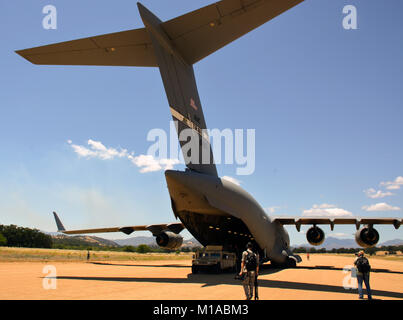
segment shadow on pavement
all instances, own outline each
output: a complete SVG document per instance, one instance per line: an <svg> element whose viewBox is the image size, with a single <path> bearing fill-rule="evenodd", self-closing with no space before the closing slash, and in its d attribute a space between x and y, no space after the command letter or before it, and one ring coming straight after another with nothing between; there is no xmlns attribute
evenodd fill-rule
<svg viewBox="0 0 403 320"><path fill-rule="evenodd" d="M234 279L234 274L221 274L217 275L195 274L190 274L185 278L147 278L125 277L94 277L58 276L57 279L62 280L73 280L96 281L127 282L148 283L146 282L156 283L189 284L202 284L202 287L221 285L234 285L241 286L241 281ZM306 291L315 291L339 293L344 293L358 295L357 289L346 290L341 286L318 284L299 282L284 281L264 279L259 279L259 287L284 289L288 289ZM378 290L372 290L372 295L377 296L391 298L398 298L403 299L403 293L397 292Z"/></svg>
<svg viewBox="0 0 403 320"><path fill-rule="evenodd" d="M91 262L91 264L99 265L114 266L141 267L145 267L162 268L160 267L167 268L191 268L190 266L174 264L162 265L152 265L134 264L119 264L113 263L95 262Z"/></svg>

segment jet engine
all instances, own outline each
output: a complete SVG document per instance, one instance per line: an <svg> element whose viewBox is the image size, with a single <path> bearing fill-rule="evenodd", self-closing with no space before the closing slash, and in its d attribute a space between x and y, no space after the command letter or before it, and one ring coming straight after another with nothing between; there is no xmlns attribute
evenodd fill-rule
<svg viewBox="0 0 403 320"><path fill-rule="evenodd" d="M156 241L159 246L165 249L175 250L176 249L180 248L183 242L183 237L170 231L164 231L162 232L156 236Z"/></svg>
<svg viewBox="0 0 403 320"><path fill-rule="evenodd" d="M355 235L355 239L358 245L365 248L372 247L376 245L378 243L379 239L379 234L376 229L372 227L366 226L361 228L357 231Z"/></svg>
<svg viewBox="0 0 403 320"><path fill-rule="evenodd" d="M306 236L308 242L312 245L317 246L323 243L325 239L325 235L323 230L315 226L313 226L307 231Z"/></svg>

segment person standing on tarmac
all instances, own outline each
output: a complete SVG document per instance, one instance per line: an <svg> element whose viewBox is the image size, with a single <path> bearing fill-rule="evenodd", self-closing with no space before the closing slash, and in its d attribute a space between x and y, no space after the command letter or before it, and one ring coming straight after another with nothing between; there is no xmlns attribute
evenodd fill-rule
<svg viewBox="0 0 403 320"><path fill-rule="evenodd" d="M370 285L370 272L371 268L368 260L364 255L364 251L361 250L357 255L358 256L354 263L354 264L357 268L357 279L358 285L359 299L363 299L363 282L365 283L368 299L370 300L372 299L372 295Z"/></svg>
<svg viewBox="0 0 403 320"><path fill-rule="evenodd" d="M259 255L253 252L253 246L250 241L247 245L247 250L242 253L242 257L241 268L239 275L240 277L244 276L243 285L247 301L248 300L252 300L256 280L259 270ZM258 299L257 295L257 291L256 289L255 299Z"/></svg>

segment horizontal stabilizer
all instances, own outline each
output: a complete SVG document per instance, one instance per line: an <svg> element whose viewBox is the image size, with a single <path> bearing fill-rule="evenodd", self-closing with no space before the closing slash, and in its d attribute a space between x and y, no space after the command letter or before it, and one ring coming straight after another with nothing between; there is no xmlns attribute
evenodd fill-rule
<svg viewBox="0 0 403 320"><path fill-rule="evenodd" d="M145 29L143 28L80 39L16 51L20 55L32 63L42 65L82 65L115 66L128 66L157 67L153 49L148 35Z"/></svg>
<svg viewBox="0 0 403 320"><path fill-rule="evenodd" d="M162 23L162 27L180 53L189 64L193 64L223 47L270 20L276 17L305 0L223 0Z"/></svg>

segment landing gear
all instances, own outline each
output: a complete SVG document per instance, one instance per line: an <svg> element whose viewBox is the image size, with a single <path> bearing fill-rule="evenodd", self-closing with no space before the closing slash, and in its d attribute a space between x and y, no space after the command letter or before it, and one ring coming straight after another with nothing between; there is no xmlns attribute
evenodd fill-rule
<svg viewBox="0 0 403 320"><path fill-rule="evenodd" d="M212 271L217 274L218 274L222 272L221 265L220 263L216 263L218 264L212 268Z"/></svg>
<svg viewBox="0 0 403 320"><path fill-rule="evenodd" d="M297 265L297 261L295 259L288 257L286 262L287 268L296 268Z"/></svg>
<svg viewBox="0 0 403 320"><path fill-rule="evenodd" d="M197 274L199 272L199 268L196 266L192 266L192 274Z"/></svg>

